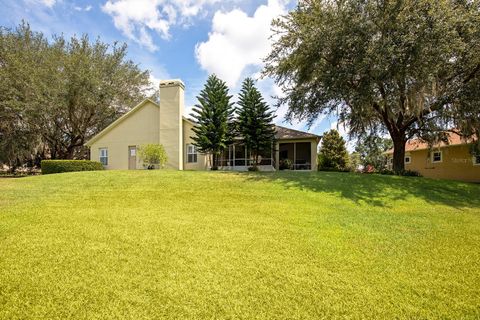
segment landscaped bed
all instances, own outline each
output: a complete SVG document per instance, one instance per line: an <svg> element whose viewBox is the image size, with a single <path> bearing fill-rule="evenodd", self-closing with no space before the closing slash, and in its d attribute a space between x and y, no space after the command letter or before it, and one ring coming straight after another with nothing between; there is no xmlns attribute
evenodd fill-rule
<svg viewBox="0 0 480 320"><path fill-rule="evenodd" d="M476 319L480 317L480 185L406 177L315 172L251 173L152 171L100 171L68 173L0 180L0 318L113 318L117 319L164 318L291 318L416 318Z"/></svg>

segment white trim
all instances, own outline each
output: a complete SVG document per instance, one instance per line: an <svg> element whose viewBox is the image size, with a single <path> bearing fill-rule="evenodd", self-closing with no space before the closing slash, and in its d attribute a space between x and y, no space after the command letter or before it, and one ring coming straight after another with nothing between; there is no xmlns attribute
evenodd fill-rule
<svg viewBox="0 0 480 320"><path fill-rule="evenodd" d="M472 159L473 166L480 166L480 162L477 162L477 157L480 157L480 154L476 154L478 155L474 155L472 158Z"/></svg>
<svg viewBox="0 0 480 320"><path fill-rule="evenodd" d="M443 152L440 150L435 150L437 151L432 151L431 154L431 162L434 163L439 163L443 162ZM434 158L435 153L440 153L440 159L439 161L435 161Z"/></svg>
<svg viewBox="0 0 480 320"><path fill-rule="evenodd" d="M186 147L186 163L197 163L198 161L198 154L196 146L192 144L187 144ZM192 155L194 159L194 161L189 161L189 156ZM190 150L191 148L192 150L192 151Z"/></svg>
<svg viewBox="0 0 480 320"><path fill-rule="evenodd" d="M99 162L101 162L103 166L108 166L108 148L106 147L102 147L98 149L99 151ZM102 160L103 157L106 161L105 162L105 164ZM104 150L104 155L102 155L102 154Z"/></svg>
<svg viewBox="0 0 480 320"><path fill-rule="evenodd" d="M412 162L412 158L410 154L406 154L404 158L404 164L411 164ZM408 157L409 161L408 162L406 161Z"/></svg>

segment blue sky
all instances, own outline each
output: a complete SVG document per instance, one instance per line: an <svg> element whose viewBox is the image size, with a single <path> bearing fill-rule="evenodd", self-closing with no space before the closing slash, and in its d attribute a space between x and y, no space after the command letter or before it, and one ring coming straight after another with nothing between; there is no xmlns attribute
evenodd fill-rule
<svg viewBox="0 0 480 320"><path fill-rule="evenodd" d="M269 51L271 45L269 24L273 18L286 12L296 4L292 1L284 0L105 0L98 1L86 0L0 0L3 13L0 17L0 25L6 27L15 27L23 19L30 23L33 29L49 36L62 33L66 36L88 33L92 40L98 36L105 42L112 43L116 41L128 43L129 58L139 64L141 68L150 70L153 82L157 84L160 79L181 78L186 85L186 115L196 102L196 96L202 88L208 74L215 73L229 84L232 95L238 93L241 82L247 75L258 79L257 85L270 105L274 104L273 95L281 95L281 92L271 79L259 79L259 73L262 69L262 60ZM278 109L276 121L278 124L319 134L336 126L336 118L319 118L309 129L304 122L285 123L283 118L286 109Z"/></svg>

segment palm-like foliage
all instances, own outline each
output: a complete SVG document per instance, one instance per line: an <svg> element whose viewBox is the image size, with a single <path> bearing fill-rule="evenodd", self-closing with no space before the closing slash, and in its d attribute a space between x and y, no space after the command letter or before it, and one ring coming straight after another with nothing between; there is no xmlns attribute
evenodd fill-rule
<svg viewBox="0 0 480 320"><path fill-rule="evenodd" d="M232 127L233 107L226 83L214 75L210 75L206 83L204 88L197 97L198 103L194 107L191 116L196 120L196 124L193 129L195 136L190 137L194 140L194 144L200 153L212 154L212 170L218 169L218 157L228 146L232 142L233 132Z"/></svg>
<svg viewBox="0 0 480 320"><path fill-rule="evenodd" d="M259 155L264 151L271 150L275 135L275 128L272 122L274 115L263 98L261 94L255 86L254 82L250 77L244 80L239 97L238 106L239 104L237 123L237 130L248 150L251 150L254 161L254 166L258 166Z"/></svg>

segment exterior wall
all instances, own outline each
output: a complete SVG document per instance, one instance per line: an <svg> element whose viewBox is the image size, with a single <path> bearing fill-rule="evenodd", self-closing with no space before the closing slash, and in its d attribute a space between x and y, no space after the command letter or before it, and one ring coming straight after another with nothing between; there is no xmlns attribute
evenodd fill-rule
<svg viewBox="0 0 480 320"><path fill-rule="evenodd" d="M469 145L458 145L454 146L449 146L433 150L442 152L442 162L432 163L431 152L428 150L409 151L405 154L411 156L411 164L405 164L405 169L419 172L422 176L430 178L441 179L460 180L470 182L480 182L480 165L473 165L473 156L470 154Z"/></svg>
<svg viewBox="0 0 480 320"><path fill-rule="evenodd" d="M128 146L137 146L148 143L158 143L159 139L159 126L158 122L159 114L159 107L148 101L145 104L145 105L136 110L116 126L107 132L90 146L90 155L92 160L99 161L99 148L108 148L108 164L105 169L128 169ZM143 168L137 153L137 169Z"/></svg>
<svg viewBox="0 0 480 320"><path fill-rule="evenodd" d="M163 145L168 156L168 160L166 166L175 169L182 170L184 162L183 159L183 127L182 114L184 107L184 84L179 80L167 80L160 83L160 112L159 117L156 118L160 123L158 128L159 132L159 143Z"/></svg>
<svg viewBox="0 0 480 320"><path fill-rule="evenodd" d="M319 141L315 138L311 139L298 139L284 140L280 140L276 142L275 161L275 169L279 171L279 144L282 143L291 143L310 142L311 144L311 171L317 171L318 169L318 152L317 150Z"/></svg>
<svg viewBox="0 0 480 320"><path fill-rule="evenodd" d="M187 163L187 144L193 144L193 139L190 137L194 135L194 132L192 131L193 125L190 121L183 119L183 141L182 145L183 159L183 168L186 170L208 170L208 165L207 161L208 159L207 155L198 153L197 156L197 163Z"/></svg>

